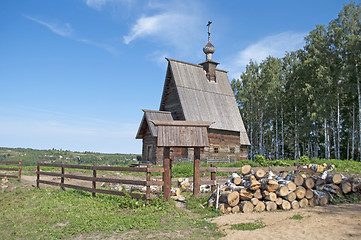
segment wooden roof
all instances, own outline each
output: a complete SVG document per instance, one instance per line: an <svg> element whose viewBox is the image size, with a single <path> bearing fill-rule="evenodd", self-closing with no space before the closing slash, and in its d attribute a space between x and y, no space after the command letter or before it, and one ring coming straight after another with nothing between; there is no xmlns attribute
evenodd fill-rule
<svg viewBox="0 0 361 240"><path fill-rule="evenodd" d="M157 128L152 121L155 120L172 121L173 119L171 115L171 112L163 111L145 110L143 109L144 114L140 125L136 136L136 139L142 139L146 131L147 127L148 127L150 132L152 136L156 137L158 133Z"/></svg>
<svg viewBox="0 0 361 240"><path fill-rule="evenodd" d="M250 145L250 144L232 89L226 71L216 69L216 82L211 82L207 79L202 66L175 60L166 58L169 63L167 73L173 76L167 76L163 92L160 109L164 111L169 97L167 90L171 84L175 84L180 104L183 112L184 120L188 121L209 122L214 122L209 129L215 129L240 132L240 140L242 145Z"/></svg>
<svg viewBox="0 0 361 240"><path fill-rule="evenodd" d="M204 147L209 146L208 133L207 129L213 122L200 122L178 121L152 121L157 128L158 132L157 145L159 147Z"/></svg>

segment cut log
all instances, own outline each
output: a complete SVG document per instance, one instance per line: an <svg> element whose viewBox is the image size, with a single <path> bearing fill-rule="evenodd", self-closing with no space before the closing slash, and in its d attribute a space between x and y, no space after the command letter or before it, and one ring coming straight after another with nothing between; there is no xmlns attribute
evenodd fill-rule
<svg viewBox="0 0 361 240"><path fill-rule="evenodd" d="M257 205L254 207L254 211L259 212L263 212L265 209L265 205L263 201L259 201Z"/></svg>
<svg viewBox="0 0 361 240"><path fill-rule="evenodd" d="M243 188L244 189L241 189L240 193L239 191L240 200L250 200L254 197L253 193L249 192L247 189Z"/></svg>
<svg viewBox="0 0 361 240"><path fill-rule="evenodd" d="M289 191L288 195L283 198L289 201L289 202L293 202L296 198L296 193L295 192Z"/></svg>
<svg viewBox="0 0 361 240"><path fill-rule="evenodd" d="M359 179L352 182L352 192L360 192L361 194L361 179Z"/></svg>
<svg viewBox="0 0 361 240"><path fill-rule="evenodd" d="M256 180L252 181L248 181L244 183L244 187L248 188L249 189L254 191L255 190L259 189L261 186L260 182Z"/></svg>
<svg viewBox="0 0 361 240"><path fill-rule="evenodd" d="M214 207L216 203L216 201L215 197L210 197L208 201L208 207Z"/></svg>
<svg viewBox="0 0 361 240"><path fill-rule="evenodd" d="M267 183L267 185L266 190L270 192L276 192L278 190L279 186L278 182L276 180L270 179L269 179Z"/></svg>
<svg viewBox="0 0 361 240"><path fill-rule="evenodd" d="M220 194L219 200L221 203L225 203L232 207L236 206L239 202L239 198L240 196L238 192L234 191L234 192L227 191Z"/></svg>
<svg viewBox="0 0 361 240"><path fill-rule="evenodd" d="M233 173L231 176L231 178L232 182L236 185L240 185L242 181L242 179L237 173Z"/></svg>
<svg viewBox="0 0 361 240"><path fill-rule="evenodd" d="M251 166L249 165L244 165L243 167L242 165L241 171L242 175L246 175L250 173L251 171Z"/></svg>
<svg viewBox="0 0 361 240"><path fill-rule="evenodd" d="M306 189L306 193L305 198L309 199L313 198L314 194L312 190L310 189Z"/></svg>
<svg viewBox="0 0 361 240"><path fill-rule="evenodd" d="M240 212L240 207L238 205L234 207L233 206L231 212L234 213Z"/></svg>
<svg viewBox="0 0 361 240"><path fill-rule="evenodd" d="M264 178L266 174L266 171L262 169L258 169L255 174L256 178L259 179Z"/></svg>
<svg viewBox="0 0 361 240"><path fill-rule="evenodd" d="M262 193L263 197L263 199L270 201L276 201L277 197L277 195L273 192L269 192L266 190L265 189Z"/></svg>
<svg viewBox="0 0 361 240"><path fill-rule="evenodd" d="M290 210L291 209L291 205L289 201L285 200L282 200L282 202L279 206L278 204L278 208L285 210Z"/></svg>
<svg viewBox="0 0 361 240"><path fill-rule="evenodd" d="M322 186L319 190L326 191L333 194L342 194L342 190L341 189L338 185L334 184L326 184Z"/></svg>
<svg viewBox="0 0 361 240"><path fill-rule="evenodd" d="M308 177L305 179L304 180L303 186L307 189L311 189L314 188L315 184L315 182L313 178L312 177Z"/></svg>
<svg viewBox="0 0 361 240"><path fill-rule="evenodd" d="M231 212L232 208L228 205L224 203L223 203L221 204L220 204L219 208L222 214L229 214Z"/></svg>
<svg viewBox="0 0 361 240"><path fill-rule="evenodd" d="M262 193L260 189L258 189L254 191L253 194L255 198L259 199L259 200L263 198Z"/></svg>
<svg viewBox="0 0 361 240"><path fill-rule="evenodd" d="M339 174L330 174L328 175L327 175L326 179L326 183L331 184L329 183L340 184L342 180L342 176Z"/></svg>
<svg viewBox="0 0 361 240"><path fill-rule="evenodd" d="M281 185L285 185L287 186L289 191L295 191L297 186L293 181L285 180L281 180L277 182Z"/></svg>
<svg viewBox="0 0 361 240"><path fill-rule="evenodd" d="M252 198L251 201L254 206L256 206L258 204L259 200L260 199L254 198Z"/></svg>
<svg viewBox="0 0 361 240"><path fill-rule="evenodd" d="M309 199L308 198L308 203L310 207L313 207L317 205L314 197L313 197Z"/></svg>
<svg viewBox="0 0 361 240"><path fill-rule="evenodd" d="M298 201L297 200L293 200L295 201L291 202L291 205L292 209L299 209L300 206Z"/></svg>
<svg viewBox="0 0 361 240"><path fill-rule="evenodd" d="M253 211L254 207L254 205L249 201L243 201L240 206L240 209L241 207L243 213L249 213Z"/></svg>
<svg viewBox="0 0 361 240"><path fill-rule="evenodd" d="M180 196L181 192L180 188L177 188L171 187L171 196Z"/></svg>
<svg viewBox="0 0 361 240"><path fill-rule="evenodd" d="M219 192L222 193L227 191L231 191L231 187L227 186L222 186L224 187L221 187Z"/></svg>
<svg viewBox="0 0 361 240"><path fill-rule="evenodd" d="M275 202L277 205L281 205L283 201L283 198L279 197L278 197Z"/></svg>
<svg viewBox="0 0 361 240"><path fill-rule="evenodd" d="M241 190L246 188L243 186L238 186L234 184L230 185L232 186L229 186L231 191L236 191L238 192L243 191Z"/></svg>
<svg viewBox="0 0 361 240"><path fill-rule="evenodd" d="M298 186L295 191L297 199L301 199L305 197L306 193L306 189L304 187L300 186Z"/></svg>
<svg viewBox="0 0 361 240"><path fill-rule="evenodd" d="M319 177L313 176L310 177L313 178L315 185L315 187L324 185L326 182L326 180Z"/></svg>
<svg viewBox="0 0 361 240"><path fill-rule="evenodd" d="M302 186L304 181L304 179L301 174L294 174L290 173L286 176L286 180L292 181L298 186Z"/></svg>
<svg viewBox="0 0 361 240"><path fill-rule="evenodd" d="M289 191L288 187L285 185L280 185L277 191L276 192L277 195L283 197L287 195Z"/></svg>
<svg viewBox="0 0 361 240"><path fill-rule="evenodd" d="M277 204L275 202L271 201L267 201L265 202L266 208L266 210L269 211L273 211L277 210Z"/></svg>
<svg viewBox="0 0 361 240"><path fill-rule="evenodd" d="M299 206L300 208L304 208L308 206L308 199L306 198L304 198L299 201Z"/></svg>
<svg viewBox="0 0 361 240"><path fill-rule="evenodd" d="M247 174L249 175L245 175L243 178L243 180L248 181L252 181L250 182L255 181L257 180L255 176L252 174Z"/></svg>
<svg viewBox="0 0 361 240"><path fill-rule="evenodd" d="M350 179L344 179L340 184L341 190L343 194L347 194L351 192L352 190L352 185L350 181Z"/></svg>
<svg viewBox="0 0 361 240"><path fill-rule="evenodd" d="M317 190L313 190L314 194L314 197L316 205L319 205L324 206L322 205L327 205L329 201L329 196L326 192Z"/></svg>

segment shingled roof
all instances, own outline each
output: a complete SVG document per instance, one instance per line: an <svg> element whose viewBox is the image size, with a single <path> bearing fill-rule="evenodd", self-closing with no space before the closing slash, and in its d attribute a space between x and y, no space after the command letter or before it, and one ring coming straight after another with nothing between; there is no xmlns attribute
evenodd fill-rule
<svg viewBox="0 0 361 240"><path fill-rule="evenodd" d="M157 137L158 132L157 128L152 121L154 120L173 121L172 117L171 112L164 111L160 111L148 110L143 109L144 114L139 128L136 137L136 139L142 139L144 136L148 125L150 132L150 133L153 137Z"/></svg>
<svg viewBox="0 0 361 240"><path fill-rule="evenodd" d="M216 82L212 82L208 80L202 66L180 61L167 58L169 64L160 107L160 111L172 111L164 108L171 97L176 99L181 106L182 112L177 115L173 114L174 120L215 122L208 128L214 129L240 132L240 141L242 145L250 145L248 137L232 90L229 81L226 71L216 69ZM176 88L170 95L168 90Z"/></svg>

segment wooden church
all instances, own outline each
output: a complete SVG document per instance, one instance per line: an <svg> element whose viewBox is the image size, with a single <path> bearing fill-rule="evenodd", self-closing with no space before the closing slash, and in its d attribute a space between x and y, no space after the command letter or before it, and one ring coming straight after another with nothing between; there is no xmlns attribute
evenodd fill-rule
<svg viewBox="0 0 361 240"><path fill-rule="evenodd" d="M142 160L156 164L161 164L163 157L163 148L157 146L157 127L153 122L159 120L171 122L173 121L206 122L212 122L208 129L208 136L209 146L201 149L201 160L210 159L229 159L233 161L243 160L248 158L247 148L250 144L229 80L226 71L215 68L220 64L212 60L212 56L215 51L215 47L210 42L209 22L208 27L208 41L203 50L206 55L206 60L198 65L190 63L167 58L168 66L159 111L149 110L143 110L144 114L136 136L137 139L143 139ZM176 147L171 149L171 159L193 159L193 148L178 148Z"/></svg>

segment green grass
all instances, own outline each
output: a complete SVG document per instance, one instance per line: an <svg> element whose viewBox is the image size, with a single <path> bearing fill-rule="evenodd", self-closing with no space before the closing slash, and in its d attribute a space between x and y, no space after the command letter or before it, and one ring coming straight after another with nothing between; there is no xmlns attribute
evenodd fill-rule
<svg viewBox="0 0 361 240"><path fill-rule="evenodd" d="M231 230L251 231L258 229L264 228L265 226L263 222L261 221L257 221L255 222L244 223L236 224L231 225Z"/></svg>
<svg viewBox="0 0 361 240"><path fill-rule="evenodd" d="M330 203L333 204L351 203L356 203L360 202L361 198L359 193L348 193L350 194L342 195L344 194L339 194L335 195L330 199Z"/></svg>
<svg viewBox="0 0 361 240"><path fill-rule="evenodd" d="M133 230L134 239L140 239L153 234L155 239L171 238L190 239L216 239L222 236L217 231L216 225L206 221L199 215L190 214L175 207L173 202L165 203L159 198L152 201L147 205L145 201L133 199L128 196L123 197L98 194L97 197L92 197L90 193L73 190L61 190L53 188L40 189L24 187L19 183L13 181L8 190L0 193L0 233L1 239L63 239L72 238L82 235L87 237L94 235L103 237L110 236L121 238L122 234Z"/></svg>
<svg viewBox="0 0 361 240"><path fill-rule="evenodd" d="M303 218L303 216L299 215L300 214L296 214L294 215L289 219L298 220L304 219Z"/></svg>

